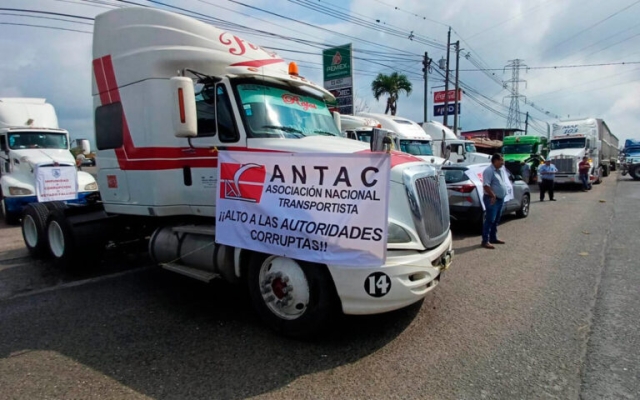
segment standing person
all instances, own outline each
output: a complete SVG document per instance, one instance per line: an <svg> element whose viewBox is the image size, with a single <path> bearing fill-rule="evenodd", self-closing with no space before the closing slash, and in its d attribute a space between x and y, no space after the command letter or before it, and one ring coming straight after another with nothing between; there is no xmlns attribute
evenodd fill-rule
<svg viewBox="0 0 640 400"><path fill-rule="evenodd" d="M591 169L591 165L588 161L588 157L586 155L578 165L579 169L579 173L580 179L583 185L583 187L582 191L585 192L589 189L589 170Z"/></svg>
<svg viewBox="0 0 640 400"><path fill-rule="evenodd" d="M485 219L483 224L482 239L482 247L489 249L494 249L493 244L504 244L505 242L497 238L497 227L501 217L504 200L507 193L507 188L501 168L504 164L504 159L500 153L494 153L491 158L491 165L486 168L483 172L483 186L484 192L483 201L485 208Z"/></svg>
<svg viewBox="0 0 640 400"><path fill-rule="evenodd" d="M554 183L555 175L558 171L555 165L551 164L551 160L545 160L545 163L538 170L538 174L541 178L540 185L540 201L544 201L545 194L548 190L549 194L550 201L555 201L554 196Z"/></svg>

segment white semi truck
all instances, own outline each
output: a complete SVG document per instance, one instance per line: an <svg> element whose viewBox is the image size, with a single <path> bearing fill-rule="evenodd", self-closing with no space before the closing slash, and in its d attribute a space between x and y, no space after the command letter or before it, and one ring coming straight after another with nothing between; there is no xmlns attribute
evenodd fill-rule
<svg viewBox="0 0 640 400"><path fill-rule="evenodd" d="M448 158L451 163L466 165L489 162L490 158L489 155L477 152L473 141L458 138L452 130L440 122L434 121L422 123L422 128L433 140L432 146L434 155L443 158Z"/></svg>
<svg viewBox="0 0 640 400"><path fill-rule="evenodd" d="M57 116L54 107L41 98L0 98L0 198L2 214L9 225L19 223L26 205L38 202L36 179L36 171L38 167L48 167L56 165L74 167L75 161L69 146L69 133L65 130L59 129ZM85 172L77 171L78 194L77 199L69 201L83 203L86 196L97 191L97 183L91 175ZM27 216L29 224L32 216Z"/></svg>
<svg viewBox="0 0 640 400"><path fill-rule="evenodd" d="M370 145L342 137L325 103L334 99L332 94L297 74L295 66L240 38L192 18L159 10L132 7L109 11L95 17L93 51L93 94L98 165L101 201L93 205L50 211L45 229L50 254L58 263L68 263L108 242L116 245L119 241L149 238L149 253L163 268L205 281L220 277L230 282L246 284L256 310L269 326L287 335L304 335L319 330L338 309L347 314L370 314L386 312L418 302L439 283L441 272L449 266L453 255L446 184L436 168L415 157L391 152L387 252L385 265L358 268L310 263L282 256L258 253L239 247L217 244L215 238L218 150L281 153L340 153L370 152ZM384 296L375 297L365 289L373 274L384 275Z"/></svg>
<svg viewBox="0 0 640 400"><path fill-rule="evenodd" d="M373 121L376 121L382 129L391 132L395 148L400 151L413 155L433 164L437 165L450 164L446 157L436 155L433 146L433 138L423 130L421 126L415 122L406 118L401 117L375 113L359 113L355 116ZM367 136L362 132L358 133L359 140L367 140Z"/></svg>
<svg viewBox="0 0 640 400"><path fill-rule="evenodd" d="M553 124L548 157L558 170L556 177L556 183L580 184L578 165L584 156L588 157L591 165L590 176L590 181L597 184L601 182L602 178L609 175L610 170L615 169L617 154L617 146L618 140L611 132L602 119L588 118L579 120L565 120Z"/></svg>

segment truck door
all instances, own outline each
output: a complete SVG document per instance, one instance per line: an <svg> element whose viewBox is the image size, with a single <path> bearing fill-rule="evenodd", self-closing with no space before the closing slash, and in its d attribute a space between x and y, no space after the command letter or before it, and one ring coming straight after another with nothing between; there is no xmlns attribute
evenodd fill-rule
<svg viewBox="0 0 640 400"><path fill-rule="evenodd" d="M8 174L10 169L9 160L9 151L8 146L7 139L6 135L2 134L4 135L0 135L0 175Z"/></svg>
<svg viewBox="0 0 640 400"><path fill-rule="evenodd" d="M222 83L218 83L213 86L205 88L196 96L196 104L198 123L198 137L192 140L194 146L210 146L222 150L231 147L246 147L246 139L240 132L228 88ZM211 204L215 198L217 187L217 168L193 168L189 171L185 171L185 181L192 185L190 191L193 197L193 204Z"/></svg>

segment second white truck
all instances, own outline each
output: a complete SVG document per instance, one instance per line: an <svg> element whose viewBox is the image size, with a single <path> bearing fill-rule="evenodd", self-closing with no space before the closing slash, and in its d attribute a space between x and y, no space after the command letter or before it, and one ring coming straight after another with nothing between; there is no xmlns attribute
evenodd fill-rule
<svg viewBox="0 0 640 400"><path fill-rule="evenodd" d="M52 105L40 98L0 98L0 200L2 213L7 224L17 224L22 217L25 207L29 204L38 202L36 179L36 172L39 167L50 167L55 166L75 168L76 162L70 151L69 132L59 128L56 112ZM88 173L77 170L77 198L68 202L83 203L87 195L98 191L96 180Z"/></svg>

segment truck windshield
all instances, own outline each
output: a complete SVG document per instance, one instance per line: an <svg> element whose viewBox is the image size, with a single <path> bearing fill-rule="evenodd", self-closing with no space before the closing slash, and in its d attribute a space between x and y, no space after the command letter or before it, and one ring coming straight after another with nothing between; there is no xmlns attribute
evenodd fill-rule
<svg viewBox="0 0 640 400"><path fill-rule="evenodd" d="M550 149L553 150L565 149L574 148L585 148L585 138L571 138L569 139L555 139L550 142Z"/></svg>
<svg viewBox="0 0 640 400"><path fill-rule="evenodd" d="M470 153L477 152L475 145L472 143L465 143L465 149L467 153Z"/></svg>
<svg viewBox="0 0 640 400"><path fill-rule="evenodd" d="M323 100L301 89L260 82L252 82L242 81L235 85L240 101L239 105L246 129L249 138L279 137L286 138L298 138L315 135L334 136L341 136L331 114Z"/></svg>
<svg viewBox="0 0 640 400"><path fill-rule="evenodd" d="M32 148L41 149L68 149L68 143L66 135L61 133L42 132L38 131L31 132L27 131L19 131L21 132L9 133L8 135L9 147L12 149L34 149Z"/></svg>
<svg viewBox="0 0 640 400"><path fill-rule="evenodd" d="M507 145L503 146L502 153L505 154L531 154L533 149L533 145L519 144L517 145Z"/></svg>
<svg viewBox="0 0 640 400"><path fill-rule="evenodd" d="M418 156L428 156L433 155L432 148L430 142L426 141L418 140L414 140L400 139L399 141L400 151L410 154Z"/></svg>

